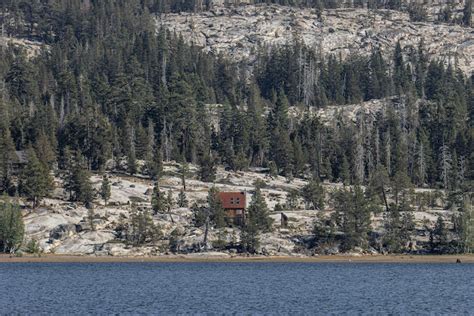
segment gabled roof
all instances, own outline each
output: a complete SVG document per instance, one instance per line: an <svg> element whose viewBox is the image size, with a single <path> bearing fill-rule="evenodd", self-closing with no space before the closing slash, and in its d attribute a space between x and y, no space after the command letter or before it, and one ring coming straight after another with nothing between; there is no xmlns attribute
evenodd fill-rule
<svg viewBox="0 0 474 316"><path fill-rule="evenodd" d="M245 192L220 192L218 195L221 201L223 208L228 209L245 209L246 207L246 196Z"/></svg>

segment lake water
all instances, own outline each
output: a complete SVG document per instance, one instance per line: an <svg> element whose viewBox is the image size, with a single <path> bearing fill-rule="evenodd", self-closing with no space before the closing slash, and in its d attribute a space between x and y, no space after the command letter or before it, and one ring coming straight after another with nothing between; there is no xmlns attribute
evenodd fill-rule
<svg viewBox="0 0 474 316"><path fill-rule="evenodd" d="M243 314L247 315L304 314L417 314L474 315L474 265L462 264L373 264L351 263L336 264L326 263L100 263L11 264L0 264L0 314L25 314L29 315L48 314L64 315L77 314Z"/></svg>

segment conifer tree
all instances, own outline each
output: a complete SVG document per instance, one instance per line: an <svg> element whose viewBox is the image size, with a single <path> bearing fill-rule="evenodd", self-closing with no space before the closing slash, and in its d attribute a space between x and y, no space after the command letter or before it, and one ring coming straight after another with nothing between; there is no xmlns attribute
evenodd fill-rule
<svg viewBox="0 0 474 316"><path fill-rule="evenodd" d="M245 224L241 231L240 237L241 243L240 241L242 251L246 253L256 253L260 245L259 231L257 227L253 222L249 221L249 222Z"/></svg>
<svg viewBox="0 0 474 316"><path fill-rule="evenodd" d="M442 180L443 186L444 189L448 189L449 183L450 183L450 179L452 167L452 159L451 154L447 145L443 143L443 144L440 148L439 158L440 178Z"/></svg>
<svg viewBox="0 0 474 316"><path fill-rule="evenodd" d="M106 206L111 196L111 187L109 179L107 175L104 175L102 181L101 187L100 190L100 194Z"/></svg>
<svg viewBox="0 0 474 316"><path fill-rule="evenodd" d="M371 217L372 207L359 186L355 186L353 190L342 189L335 193L335 210L336 214L342 214L342 219L341 228L344 233L344 238L341 245L342 251L348 251L356 247L367 248L368 244L368 235L370 231Z"/></svg>
<svg viewBox="0 0 474 316"><path fill-rule="evenodd" d="M321 210L324 206L324 189L321 184L317 179L313 179L307 184L303 187L301 191L301 195L305 201L307 205L314 208L315 209Z"/></svg>
<svg viewBox="0 0 474 316"><path fill-rule="evenodd" d="M472 205L472 199L467 193L463 198L461 212L461 224L462 230L461 239L463 246L463 251L466 253L470 253L474 251L474 209Z"/></svg>
<svg viewBox="0 0 474 316"><path fill-rule="evenodd" d="M41 132L37 139L35 144L34 147L36 153L41 163L49 168L52 168L56 160L56 154L53 149L51 144L46 135L42 132Z"/></svg>
<svg viewBox="0 0 474 316"><path fill-rule="evenodd" d="M174 205L174 202L172 192L170 189L167 194L165 202L166 204L166 208L168 213L170 217L171 222L174 223L174 218L173 220L172 214L171 212Z"/></svg>
<svg viewBox="0 0 474 316"><path fill-rule="evenodd" d="M75 195L75 200L83 203L88 209L92 208L92 203L94 199L94 190L90 178L90 174L88 170L81 167L77 165L73 172L74 186L73 190Z"/></svg>
<svg viewBox="0 0 474 316"><path fill-rule="evenodd" d="M350 185L351 181L351 179L349 165L346 155L344 155L342 161L340 173L340 177L344 185Z"/></svg>
<svg viewBox="0 0 474 316"><path fill-rule="evenodd" d="M259 231L263 232L267 232L271 231L272 227L273 219L269 215L269 210L265 200L259 187L257 187L250 203L250 205L247 211L247 224L245 225L250 225L250 230L254 227Z"/></svg>
<svg viewBox="0 0 474 316"><path fill-rule="evenodd" d="M208 182L212 182L215 180L216 174L216 169L215 161L210 155L206 154L201 158L199 174L201 181Z"/></svg>
<svg viewBox="0 0 474 316"><path fill-rule="evenodd" d="M218 194L219 194L219 190L215 187L211 187L208 194L207 200L209 211L209 220L218 228L224 227L226 225L225 212Z"/></svg>
<svg viewBox="0 0 474 316"><path fill-rule="evenodd" d="M148 172L152 179L157 180L157 181L161 178L163 171L163 160L161 148L160 149L157 145L153 150L153 154L150 156L148 161L147 162L147 166Z"/></svg>
<svg viewBox="0 0 474 316"><path fill-rule="evenodd" d="M391 182L391 187L392 187L395 203L398 207L399 201L399 196L405 189L409 188L410 184L410 180L406 173L402 171L397 171Z"/></svg>
<svg viewBox="0 0 474 316"><path fill-rule="evenodd" d="M406 87L408 78L403 57L403 54L400 42L398 41L395 48L394 55L394 85L395 91L397 95L403 95L403 89Z"/></svg>
<svg viewBox="0 0 474 316"><path fill-rule="evenodd" d="M463 24L468 27L472 25L472 0L466 0L464 5L463 14Z"/></svg>
<svg viewBox="0 0 474 316"><path fill-rule="evenodd" d="M158 214L159 213L163 213L167 209L166 204L166 198L163 192L160 190L158 182L156 182L154 186L153 191L151 202L152 208L154 215Z"/></svg>
<svg viewBox="0 0 474 316"><path fill-rule="evenodd" d="M437 249L438 252L443 252L448 243L448 232L445 221L444 220L442 216L438 216L435 226L432 232L432 238L433 246L432 244L433 249Z"/></svg>
<svg viewBox="0 0 474 316"><path fill-rule="evenodd" d="M5 201L0 200L0 252L7 253L7 252L12 253L19 249L23 241L25 229L21 211L19 205Z"/></svg>
<svg viewBox="0 0 474 316"><path fill-rule="evenodd" d="M177 202L178 206L182 208L183 207L188 207L188 203L189 203L187 199L186 192L185 194L184 190L181 190L178 196Z"/></svg>
<svg viewBox="0 0 474 316"><path fill-rule="evenodd" d="M11 136L10 131L6 123L6 117L0 119L0 193L7 192L12 184L12 163L16 160L15 153L15 148Z"/></svg>
<svg viewBox="0 0 474 316"><path fill-rule="evenodd" d="M154 224L153 220L150 214L147 210L137 210L135 205L132 205L132 208L130 217L131 219L129 227L127 229L127 233L126 237L127 241L131 243L135 246L139 246L147 243L156 241L162 237L161 227Z"/></svg>
<svg viewBox="0 0 474 316"><path fill-rule="evenodd" d="M19 190L22 195L26 197L32 201L33 208L38 207L42 199L49 194L53 187L53 181L49 170L38 159L34 150L30 148L27 152L28 161L27 165L23 171L20 178Z"/></svg>
<svg viewBox="0 0 474 316"><path fill-rule="evenodd" d="M179 171L183 188L182 191L186 192L186 179L188 176L189 170L189 166L186 162L182 162L184 163L180 164Z"/></svg>

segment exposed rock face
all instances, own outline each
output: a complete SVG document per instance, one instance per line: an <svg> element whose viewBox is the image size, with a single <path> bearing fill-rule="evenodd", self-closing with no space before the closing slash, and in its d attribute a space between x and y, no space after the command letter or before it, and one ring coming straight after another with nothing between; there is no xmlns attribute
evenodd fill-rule
<svg viewBox="0 0 474 316"><path fill-rule="evenodd" d="M80 225L72 224L62 224L57 226L57 227L50 231L50 238L53 239L63 239L67 237L69 237L81 231L81 229Z"/></svg>
<svg viewBox="0 0 474 316"><path fill-rule="evenodd" d="M164 238L155 242L138 247L133 246L118 237L114 230L121 221L129 222L131 209L130 202L126 197L141 197L147 202L141 202L139 208L150 208L150 200L144 193L144 188L152 186L152 180L111 175L109 180L120 184L111 188L112 194L109 204L105 206L98 199L94 209L95 216L101 219L95 225L95 231L91 230L87 222L88 211L83 207L58 199L47 199L49 207L28 212L25 216L26 240L36 239L45 253L108 256L154 256L169 253L169 237L172 231L176 229L180 232L179 243L181 252L189 253L204 250L205 227L194 227L192 210L188 207L181 208L173 207L170 214L164 213L152 216L153 222L161 228ZM328 217L333 210L330 204L323 210L315 210L307 207L302 199L298 199L293 208L284 211L288 219L286 226L281 227L281 212L271 212L270 216L274 220L272 233L261 234L259 252L265 255L287 256L312 255L303 245L309 245L313 238L312 232L314 220L321 215ZM194 203L205 204L209 187L215 186L222 191L246 191L250 202L254 188L252 184L257 179L266 183L262 193L271 211L278 204L282 205L286 203L289 190L300 190L308 181L297 178L290 183L283 177L270 177L256 169L239 172L233 172L218 168L216 183L205 183L192 178L187 180L187 197L190 206ZM432 228L440 215L451 225L452 211L443 209L441 200L435 202L436 206L416 210L413 214L418 234L413 238L417 245L429 242L429 233L426 229L426 225ZM208 229L207 251L224 251L225 254L206 254L227 257L237 252L235 248L228 250L219 248L217 241L224 240L229 244L238 244L240 239L240 229L235 228ZM168 175L164 176L160 183L162 190L171 191L175 200L181 189L181 178L168 174L177 174L176 163L167 163L164 167ZM372 114L368 104L350 105L345 110L355 114L359 113ZM384 231L384 220L383 213L373 217L372 226L376 232ZM343 187L343 183L323 183L324 189L328 194ZM337 243L320 250L327 254L338 253ZM416 189L417 194L435 194L434 190L424 189ZM91 179L98 188L101 176L96 174ZM381 103L372 107L388 107L389 103ZM191 165L191 170L196 170L196 166ZM354 119L350 114L347 119ZM318 116L324 113L315 112ZM297 111L292 108L290 112Z"/></svg>
<svg viewBox="0 0 474 316"><path fill-rule="evenodd" d="M92 254L97 251L100 251L104 244L114 239L114 235L110 232L102 231L89 231L74 236L65 240L60 246L55 249L55 253L60 254L76 254L74 255Z"/></svg>
<svg viewBox="0 0 474 316"><path fill-rule="evenodd" d="M10 45L23 48L26 51L27 57L31 58L34 57L38 56L41 52L42 48L46 46L42 43L25 39L21 39L12 37L8 37L0 35L0 48L3 47L7 47Z"/></svg>
<svg viewBox="0 0 474 316"><path fill-rule="evenodd" d="M433 59L439 58L447 63L457 64L465 73L470 74L474 71L474 36L472 28L466 28L456 25L410 22L408 14L396 11L386 10L348 9L325 10L320 19L315 10L294 8L274 5L248 5L235 7L218 7L208 12L169 14L157 18L157 27L164 27L183 35L184 39L204 48L204 50L214 54L225 53L235 60L247 60L252 61L259 46L266 45L270 46L283 45L298 39L323 54L334 54L344 58L350 54L367 54L375 47L379 47L387 56L391 56L396 43L399 39L406 52L416 47L423 37L428 55Z"/></svg>

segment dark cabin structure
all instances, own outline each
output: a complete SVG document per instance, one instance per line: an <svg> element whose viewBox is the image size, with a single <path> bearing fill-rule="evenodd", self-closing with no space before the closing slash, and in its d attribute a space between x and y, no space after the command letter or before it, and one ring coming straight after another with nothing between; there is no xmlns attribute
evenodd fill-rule
<svg viewBox="0 0 474 316"><path fill-rule="evenodd" d="M226 215L226 219L229 223L237 225L244 225L246 206L246 192L220 192L218 195L220 199L222 205L225 210Z"/></svg>

